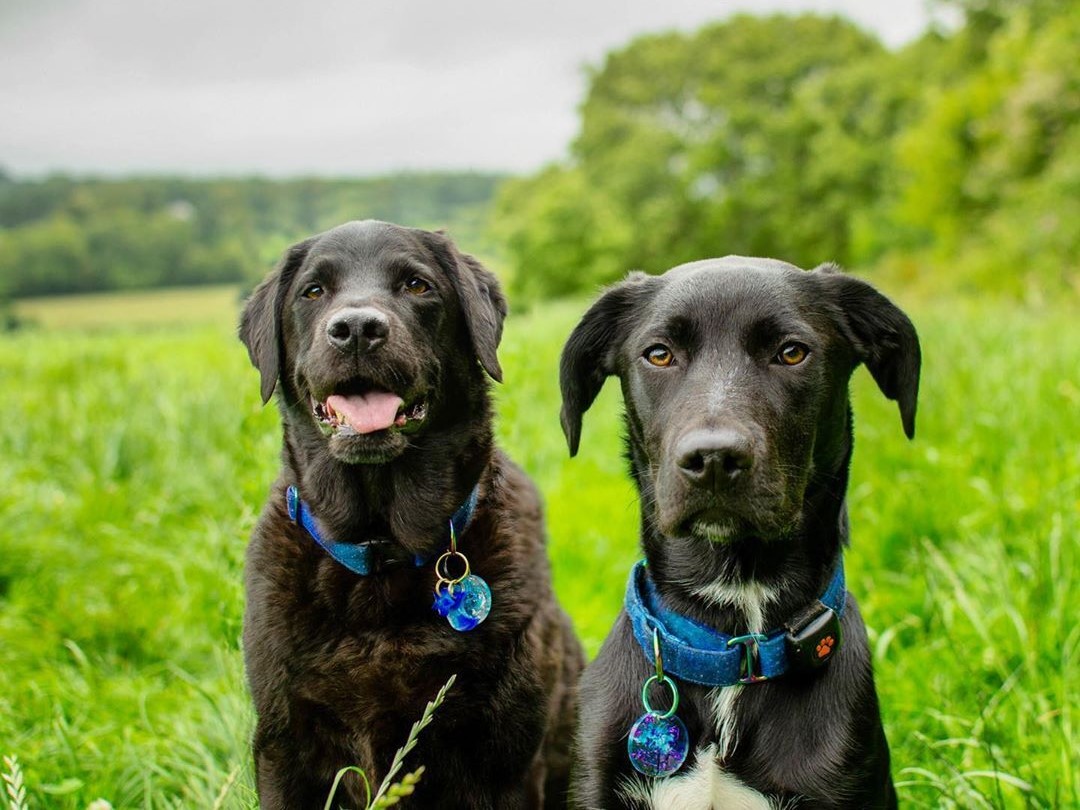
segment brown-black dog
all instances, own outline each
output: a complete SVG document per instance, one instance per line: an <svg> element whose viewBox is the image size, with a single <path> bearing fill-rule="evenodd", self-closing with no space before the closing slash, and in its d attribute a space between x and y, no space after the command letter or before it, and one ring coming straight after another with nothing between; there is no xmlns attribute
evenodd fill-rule
<svg viewBox="0 0 1080 810"><path fill-rule="evenodd" d="M322 808L337 770L355 764L377 785L424 707L453 672L458 680L405 766L426 768L415 794L402 806L420 808L534 808L564 804L581 652L570 624L552 594L539 498L530 480L493 444L488 376L502 379L496 352L507 307L494 276L442 234L366 220L343 225L290 247L277 269L254 291L242 315L240 335L261 375L264 403L276 389L284 430L282 469L251 538L246 562L245 660L258 719L253 743L262 808ZM449 545L449 522L476 488L478 498L457 546L493 592L490 616L475 629L460 633L432 610L436 559ZM363 544L371 572L365 577L337 562L288 511L285 492L293 485L325 542L348 552ZM347 776L339 800L362 807L364 798L357 779ZM447 563L445 574L459 574L458 561Z"/></svg>
<svg viewBox="0 0 1080 810"><path fill-rule="evenodd" d="M571 804L580 808L884 808L896 805L865 630L854 599L840 587L830 613L828 595L848 540L845 492L853 443L848 381L855 367L865 363L885 396L898 401L905 433L913 436L920 365L920 345L910 319L871 286L825 265L810 273L776 260L730 257L686 264L657 277L635 274L611 288L592 306L569 338L562 357L563 426L573 455L578 447L582 418L610 374L620 377L625 404L628 457L641 500L641 541L647 564L598 657L583 674ZM627 750L628 731L643 713L642 684L656 670L649 640L657 621L634 601L640 592L664 625L657 638L688 636L693 656L670 643L663 666L721 660L715 649L702 659L697 638L726 638L735 661L734 680L744 682L775 667L776 679L724 686L721 672L695 672L693 683L668 669L683 698L676 714L686 723L690 745L686 764L667 778L648 778L632 769ZM666 709L665 690L652 687L651 700Z"/></svg>

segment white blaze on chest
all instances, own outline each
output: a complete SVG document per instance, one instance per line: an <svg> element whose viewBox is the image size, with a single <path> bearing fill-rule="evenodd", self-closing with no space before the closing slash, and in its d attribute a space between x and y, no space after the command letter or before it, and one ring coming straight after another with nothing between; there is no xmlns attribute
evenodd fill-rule
<svg viewBox="0 0 1080 810"><path fill-rule="evenodd" d="M674 776L652 780L637 776L624 780L618 791L625 800L637 802L653 810L776 810L775 805L762 794L746 785L719 765L716 746L708 745L696 751L694 764Z"/></svg>
<svg viewBox="0 0 1080 810"><path fill-rule="evenodd" d="M764 633L764 613L767 606L776 601L779 596L779 591L756 582L738 583L715 582L696 589L694 594L712 605L719 607L730 607L739 611L746 619L749 633Z"/></svg>
<svg viewBox="0 0 1080 810"><path fill-rule="evenodd" d="M745 619L750 633L764 633L765 608L779 597L779 591L754 582L738 583L715 582L697 589L694 594L715 606L735 608ZM738 743L735 704L743 686L716 687L709 694L710 708L719 743L718 752L721 762L730 756Z"/></svg>
<svg viewBox="0 0 1080 810"><path fill-rule="evenodd" d="M733 753L738 742L735 703L744 687L739 685L724 687L718 687L711 690L708 696L712 713L713 724L717 735L717 755L720 761L725 761Z"/></svg>

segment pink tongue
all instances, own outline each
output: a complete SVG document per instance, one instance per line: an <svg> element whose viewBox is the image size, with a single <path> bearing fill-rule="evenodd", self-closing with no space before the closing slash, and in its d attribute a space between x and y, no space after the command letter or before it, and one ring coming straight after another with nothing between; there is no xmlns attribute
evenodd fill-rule
<svg viewBox="0 0 1080 810"><path fill-rule="evenodd" d="M357 433L365 434L389 428L394 424L398 410L403 404L403 400L392 392L374 390L365 394L348 396L332 395L326 400L326 404L345 419Z"/></svg>

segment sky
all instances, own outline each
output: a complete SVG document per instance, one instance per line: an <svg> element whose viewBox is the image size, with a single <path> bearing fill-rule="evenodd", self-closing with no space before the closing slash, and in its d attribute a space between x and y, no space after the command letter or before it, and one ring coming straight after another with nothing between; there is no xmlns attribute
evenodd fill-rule
<svg viewBox="0 0 1080 810"><path fill-rule="evenodd" d="M0 0L0 167L21 177L60 171L81 174L368 175L404 170L461 169L527 172L564 156L577 128L577 110L586 90L587 67L599 65L605 52L643 33L675 29L689 31L738 11L814 11L847 15L893 48L918 36L930 22L924 0L729 0L546 0L540 3L505 0L322 0L304 3L269 0L170 0Z"/></svg>

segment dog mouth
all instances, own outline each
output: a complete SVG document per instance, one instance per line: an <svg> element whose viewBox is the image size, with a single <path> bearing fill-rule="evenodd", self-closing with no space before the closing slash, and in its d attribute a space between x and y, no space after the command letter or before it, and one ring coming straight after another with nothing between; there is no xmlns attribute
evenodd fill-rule
<svg viewBox="0 0 1080 810"><path fill-rule="evenodd" d="M706 541L715 546L727 546L744 541L767 542L784 538L797 527L798 514L789 514L772 503L767 503L754 510L737 510L714 508L705 508L678 522L676 530L680 536L690 536Z"/></svg>
<svg viewBox="0 0 1080 810"><path fill-rule="evenodd" d="M398 394L374 385L353 383L345 390L333 393L324 400L311 396L312 413L321 431L328 436L374 436L380 434L408 433L420 427L427 417L428 405L425 397L417 397L408 402Z"/></svg>
<svg viewBox="0 0 1080 810"><path fill-rule="evenodd" d="M728 544L740 536L738 529L732 521L710 520L693 520L686 523L684 532L717 545Z"/></svg>

